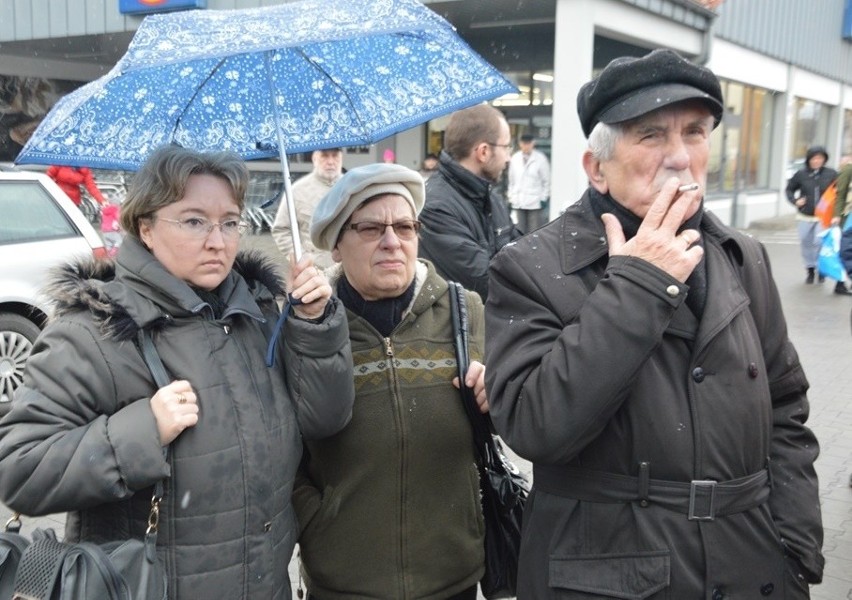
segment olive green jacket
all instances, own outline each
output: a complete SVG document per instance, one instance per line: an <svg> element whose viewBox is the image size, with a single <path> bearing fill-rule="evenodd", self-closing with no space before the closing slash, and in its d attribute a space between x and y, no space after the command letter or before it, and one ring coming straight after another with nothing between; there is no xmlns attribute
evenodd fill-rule
<svg viewBox="0 0 852 600"><path fill-rule="evenodd" d="M309 441L303 467L294 490L294 506L302 529L299 541L304 572L310 593L323 600L346 598L444 599L477 583L484 570L483 525L471 430L458 391L451 383L456 373L447 283L437 275L430 263L418 264L417 286L411 308L389 338L384 338L365 320L348 311L354 366L356 397L351 422L340 433L321 441ZM481 359L483 343L483 306L477 295L468 291L472 358Z"/></svg>

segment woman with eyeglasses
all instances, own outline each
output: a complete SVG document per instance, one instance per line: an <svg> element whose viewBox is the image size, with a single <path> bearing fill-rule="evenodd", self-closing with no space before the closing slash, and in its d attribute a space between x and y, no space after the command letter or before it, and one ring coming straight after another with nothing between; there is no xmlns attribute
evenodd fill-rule
<svg viewBox="0 0 852 600"><path fill-rule="evenodd" d="M243 226L240 219L248 182L248 170L240 157L231 153L199 153L171 145L157 150L134 177L120 216L127 235L114 261L77 260L58 271L49 291L56 305L55 317L36 342L9 414L0 423L0 500L27 516L67 511L66 540L100 542L144 537L154 484L165 479L165 495L160 505L158 552L167 570L168 598L291 599L287 565L296 542L297 524L291 501L293 480L302 455L302 440L316 440L335 433L349 421L354 394L346 315L325 277L306 256L292 267L288 287L299 302L278 332L278 297L286 292L270 260L257 253L238 253ZM140 350L139 330L148 331L172 382L158 389Z"/></svg>
<svg viewBox="0 0 852 600"><path fill-rule="evenodd" d="M429 262L417 259L419 222L417 216L424 203L424 181L417 172L397 164L376 164L350 169L319 203L310 226L315 247L330 251L336 264L329 273L336 293L347 309L353 358L356 395L352 419L342 431L324 440L307 440L305 456L293 494L301 529L299 540L302 566L310 598L324 600L347 598L390 598L475 599L484 568L484 530L471 429L458 388L448 287ZM483 306L477 294L467 292L472 357L481 359L483 346ZM481 410L487 412L483 364L473 360L465 378L474 391Z"/></svg>

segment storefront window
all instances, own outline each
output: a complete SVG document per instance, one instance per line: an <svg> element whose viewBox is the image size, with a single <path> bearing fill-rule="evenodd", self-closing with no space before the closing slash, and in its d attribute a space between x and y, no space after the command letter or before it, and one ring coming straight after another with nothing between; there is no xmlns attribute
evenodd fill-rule
<svg viewBox="0 0 852 600"><path fill-rule="evenodd" d="M842 141L842 155L852 155L852 110L844 110Z"/></svg>
<svg viewBox="0 0 852 600"><path fill-rule="evenodd" d="M791 154L788 158L789 163L804 159L808 147L816 145L826 146L829 121L829 107L821 103L805 99L797 98L795 106L795 121L793 125L793 142L791 146Z"/></svg>
<svg viewBox="0 0 852 600"><path fill-rule="evenodd" d="M553 71L516 71L503 73L503 75L518 88L518 93L508 94L494 100L493 105L497 107L536 106L550 106L553 102Z"/></svg>
<svg viewBox="0 0 852 600"><path fill-rule="evenodd" d="M708 192L730 192L748 188L769 187L769 175L772 158L772 94L766 90L733 82L723 82L722 88L726 106L723 122L713 133L711 139L711 150L708 168Z"/></svg>

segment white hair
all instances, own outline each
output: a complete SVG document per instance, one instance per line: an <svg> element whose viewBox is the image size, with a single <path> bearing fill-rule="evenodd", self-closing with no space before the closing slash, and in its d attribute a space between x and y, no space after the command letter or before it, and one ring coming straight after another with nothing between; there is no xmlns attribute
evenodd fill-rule
<svg viewBox="0 0 852 600"><path fill-rule="evenodd" d="M612 158L617 143L624 133L624 124L620 123L614 124L607 124L600 122L595 125L589 136L588 141L588 146L594 158L599 161L606 161Z"/></svg>

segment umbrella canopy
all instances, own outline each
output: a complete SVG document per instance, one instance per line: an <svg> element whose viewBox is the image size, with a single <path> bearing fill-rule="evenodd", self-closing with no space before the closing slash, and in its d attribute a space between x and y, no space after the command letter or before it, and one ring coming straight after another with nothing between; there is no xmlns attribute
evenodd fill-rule
<svg viewBox="0 0 852 600"><path fill-rule="evenodd" d="M145 17L125 54L109 73L62 98L39 126L17 158L17 163L66 164L99 168L136 170L155 148L170 141L200 151L231 150L250 160L287 154L331 147L369 144L443 114L517 90L500 73L467 46L448 22L415 0L304 0L277 6L243 10L202 10Z"/></svg>

